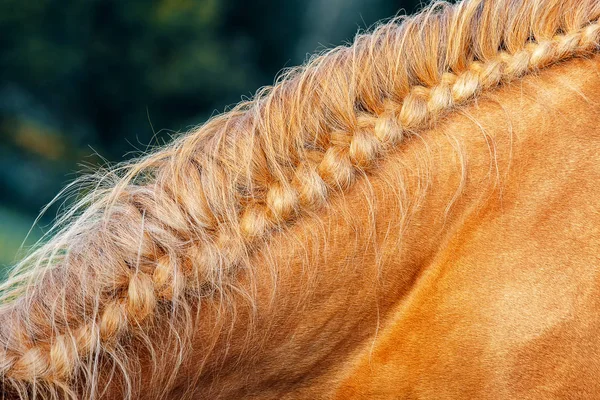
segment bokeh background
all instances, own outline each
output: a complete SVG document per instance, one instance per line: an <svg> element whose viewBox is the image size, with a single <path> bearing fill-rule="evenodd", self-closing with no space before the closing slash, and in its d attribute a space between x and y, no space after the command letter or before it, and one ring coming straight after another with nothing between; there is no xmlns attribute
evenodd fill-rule
<svg viewBox="0 0 600 400"><path fill-rule="evenodd" d="M310 53L351 41L357 30L367 28L380 19L413 12L422 6L419 1L402 0L0 0L0 275L39 238L59 211L61 202L51 208L32 229L33 222L43 206L50 202L60 189L85 171L134 156L148 147L163 143L175 132L185 131L272 82L280 69L303 63Z"/></svg>

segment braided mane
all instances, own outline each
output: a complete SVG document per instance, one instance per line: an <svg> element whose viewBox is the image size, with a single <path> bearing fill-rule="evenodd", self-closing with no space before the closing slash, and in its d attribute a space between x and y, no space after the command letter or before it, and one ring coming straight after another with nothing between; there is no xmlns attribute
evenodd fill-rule
<svg viewBox="0 0 600 400"><path fill-rule="evenodd" d="M0 287L0 388L23 397L99 397L100 356L122 374L125 396L131 383L127 347L133 341L145 344L152 355L161 353L152 340L153 321L168 320L183 349L192 329L193 309L199 304L218 300L226 305L229 294L239 289L235 279L240 270L252 276L251 255L266 244L272 234L300 221L303 215L328 207L328 200L339 195L376 167L389 150L400 145L412 134L432 126L439 117L468 102L481 93L555 63L598 52L600 37L600 3L596 0L466 0L455 5L436 3L414 17L394 19L357 38L352 46L336 48L311 60L305 66L288 71L276 84L153 153L115 169L86 179L87 195L59 220L49 241L17 265L10 279Z"/></svg>

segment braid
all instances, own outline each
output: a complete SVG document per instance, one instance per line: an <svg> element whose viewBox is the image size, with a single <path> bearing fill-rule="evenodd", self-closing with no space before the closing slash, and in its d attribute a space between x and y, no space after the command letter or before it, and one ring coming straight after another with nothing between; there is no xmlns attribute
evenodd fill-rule
<svg viewBox="0 0 600 400"><path fill-rule="evenodd" d="M357 179L414 132L425 129L441 117L486 91L558 62L597 53L600 39L599 8L596 2L545 0L526 2L467 0L455 6L436 5L399 25L395 20L358 39L352 47L337 49L311 61L305 68L289 72L278 84L163 149L109 175L63 219L64 227L54 238L22 262L14 276L2 288L0 315L0 377L24 397L33 390L40 395L68 394L76 373L95 380L92 360L101 352L118 357L117 349L126 337L149 335L148 324L165 316L167 306L223 293L240 269L252 272L247 259L276 231L284 228L304 214L325 207L328 198L351 187Z"/></svg>

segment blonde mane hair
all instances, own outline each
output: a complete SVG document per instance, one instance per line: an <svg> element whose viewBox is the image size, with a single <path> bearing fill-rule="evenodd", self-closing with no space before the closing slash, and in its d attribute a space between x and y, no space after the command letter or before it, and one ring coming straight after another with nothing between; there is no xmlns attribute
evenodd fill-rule
<svg viewBox="0 0 600 400"><path fill-rule="evenodd" d="M416 16L383 23L370 33L359 35L351 46L337 48L311 59L305 66L287 71L274 86L261 90L256 96L148 155L78 182L84 197L58 220L49 240L17 265L7 282L0 286L0 372L2 390L22 398L101 397L104 383L118 378L124 397L132 398L137 363L130 349L143 347L165 385L156 398L164 397L177 374L179 364L166 366L162 352L170 348L182 363L202 307L217 307L219 316L232 315L231 293L241 294L252 304L253 292L242 288L236 278L241 270L252 280L253 267L249 257L266 244L272 234L300 221L303 216L328 207L328 201L368 175L388 152L414 133L431 127L436 120L486 91L568 58L588 56L598 51L600 36L600 5L597 0L467 0L457 4L435 3ZM159 322L168 328L157 340Z"/></svg>

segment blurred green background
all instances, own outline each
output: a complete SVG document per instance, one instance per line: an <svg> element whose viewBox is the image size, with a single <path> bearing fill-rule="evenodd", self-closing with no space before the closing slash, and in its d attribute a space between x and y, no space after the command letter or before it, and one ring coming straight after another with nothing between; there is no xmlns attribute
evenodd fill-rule
<svg viewBox="0 0 600 400"><path fill-rule="evenodd" d="M51 208L32 230L23 250L19 249L40 210L69 182L94 166L123 160L147 148L168 141L170 134L186 130L273 81L279 69L300 64L314 51L351 41L357 30L367 28L380 19L416 10L420 2L407 0L284 0L0 0L0 275L46 230L59 209L61 202Z"/></svg>

